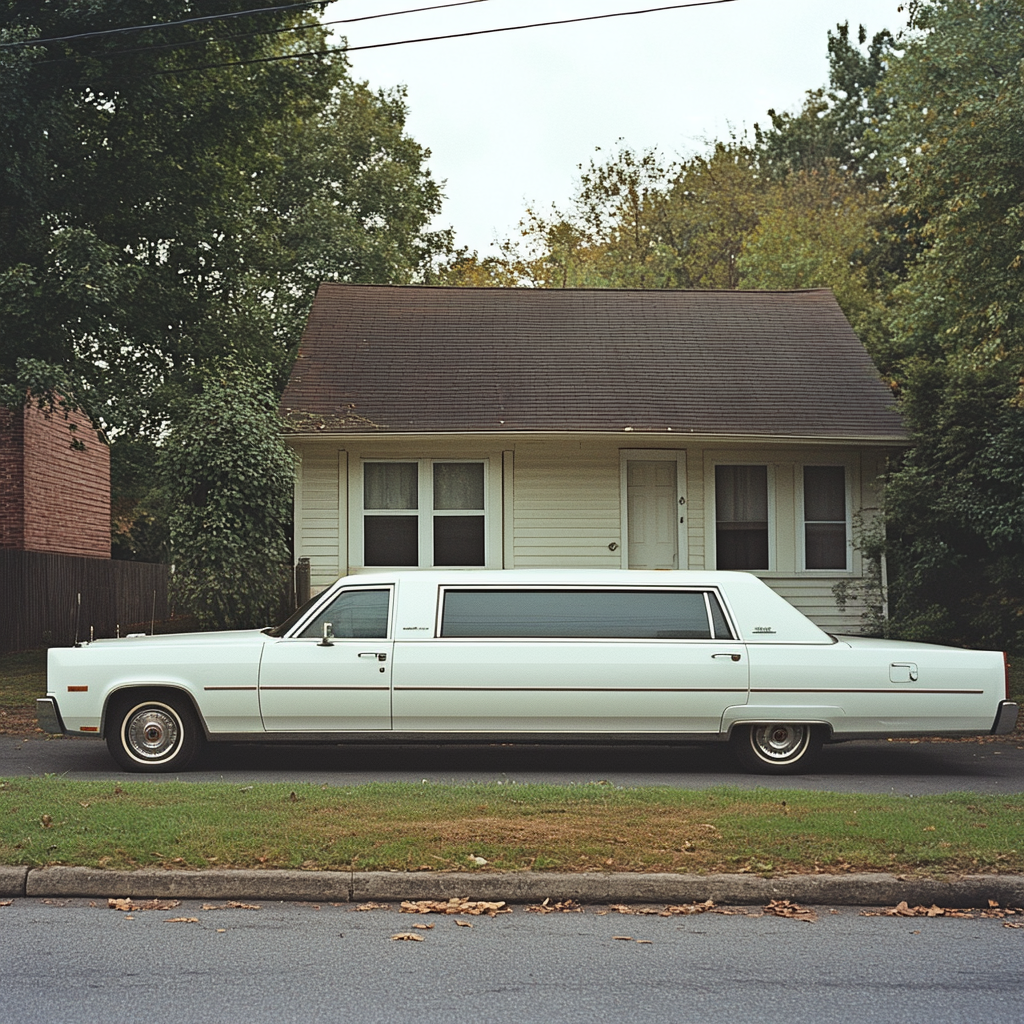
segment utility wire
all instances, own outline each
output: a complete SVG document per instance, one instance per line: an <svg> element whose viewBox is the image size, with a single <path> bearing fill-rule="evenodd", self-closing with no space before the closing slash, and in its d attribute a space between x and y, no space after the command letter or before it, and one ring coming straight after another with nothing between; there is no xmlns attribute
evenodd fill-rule
<svg viewBox="0 0 1024 1024"><path fill-rule="evenodd" d="M318 21L305 24L269 30L257 30L225 36L211 36L194 38L175 42L156 44L88 54L71 54L65 57L39 61L36 66L57 63L64 63L70 60L103 59L132 54L172 49L179 49L219 42L229 42L255 36L267 36L302 31L334 25L348 24L390 17L487 2L489 0L454 0L450 2L415 8L327 21Z"/></svg>
<svg viewBox="0 0 1024 1024"><path fill-rule="evenodd" d="M71 41L81 39L157 29L260 14L325 6L330 0L315 0L315 2L307 2L260 8L214 15L209 15L169 22L129 26L56 37L37 38L0 43L0 48L21 47L46 43Z"/></svg>
<svg viewBox="0 0 1024 1024"><path fill-rule="evenodd" d="M638 10L614 12L602 14L477 30L426 37L413 38L380 43L341 47L260 58L203 65L187 68L154 72L156 76L174 75L235 66L282 61L303 57L343 55L351 52L418 43L469 37L535 28L577 23L661 12L686 8L692 8L737 2L737 0L692 0L694 1Z"/></svg>

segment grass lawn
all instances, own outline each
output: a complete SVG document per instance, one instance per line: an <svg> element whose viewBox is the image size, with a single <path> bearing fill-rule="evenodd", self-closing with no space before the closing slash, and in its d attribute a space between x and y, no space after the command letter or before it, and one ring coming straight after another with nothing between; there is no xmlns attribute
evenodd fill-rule
<svg viewBox="0 0 1024 1024"><path fill-rule="evenodd" d="M904 797L724 788L694 792L663 787L624 789L601 783L576 786L489 784L458 786L407 783L354 786L190 784L173 781L86 782L47 777L0 779L0 864L68 864L125 869L144 867L364 870L494 870L749 872L760 874L867 871L926 874L1024 871L1024 793L1002 798L962 794L935 797Z"/></svg>

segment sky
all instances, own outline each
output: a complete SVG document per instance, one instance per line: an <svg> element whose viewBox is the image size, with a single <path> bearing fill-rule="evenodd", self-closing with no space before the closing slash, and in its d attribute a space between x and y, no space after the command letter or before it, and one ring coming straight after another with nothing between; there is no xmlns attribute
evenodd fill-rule
<svg viewBox="0 0 1024 1024"><path fill-rule="evenodd" d="M843 21L865 26L870 36L884 27L896 32L906 24L898 0L733 0L717 4L573 24L352 52L352 75L376 88L407 87L408 134L432 151L428 166L436 179L445 182L443 211L432 226L455 228L456 244L485 254L494 252L493 241L512 236L527 205L566 207L582 165L614 152L619 141L639 151L654 147L670 160L704 150L706 143L768 122L767 109L799 110L805 91L828 83L827 32ZM469 5L336 26L352 46L661 6L673 0L480 0ZM324 10L323 21L351 18L430 5L444 0L339 0Z"/></svg>

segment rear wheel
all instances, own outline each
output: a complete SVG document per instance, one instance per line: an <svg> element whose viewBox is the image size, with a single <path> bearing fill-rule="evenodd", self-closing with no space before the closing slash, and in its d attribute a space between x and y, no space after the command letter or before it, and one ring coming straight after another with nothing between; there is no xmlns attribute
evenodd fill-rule
<svg viewBox="0 0 1024 1024"><path fill-rule="evenodd" d="M124 770L136 772L154 772L178 770L186 766L198 750L202 734L196 714L187 698L178 694L166 693L148 697L135 693L116 698L109 707L106 740L111 755Z"/></svg>
<svg viewBox="0 0 1024 1024"><path fill-rule="evenodd" d="M821 727L803 724L781 723L769 723L735 726L731 740L735 754L743 766L751 771L764 774L785 774L806 770L819 754L823 743L823 731Z"/></svg>

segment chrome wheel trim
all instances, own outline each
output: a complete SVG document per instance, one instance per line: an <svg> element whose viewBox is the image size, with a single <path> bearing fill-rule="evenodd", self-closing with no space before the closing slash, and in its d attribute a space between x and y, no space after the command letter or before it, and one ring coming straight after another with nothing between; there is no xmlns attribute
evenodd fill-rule
<svg viewBox="0 0 1024 1024"><path fill-rule="evenodd" d="M173 757L181 745L183 734L182 724L177 714L167 705L149 702L130 711L125 717L122 732L123 749L135 760L146 764L158 763Z"/></svg>
<svg viewBox="0 0 1024 1024"><path fill-rule="evenodd" d="M759 758L771 764L783 764L799 759L807 749L811 738L811 727L804 725L796 725L781 723L774 723L750 728L751 747Z"/></svg>

